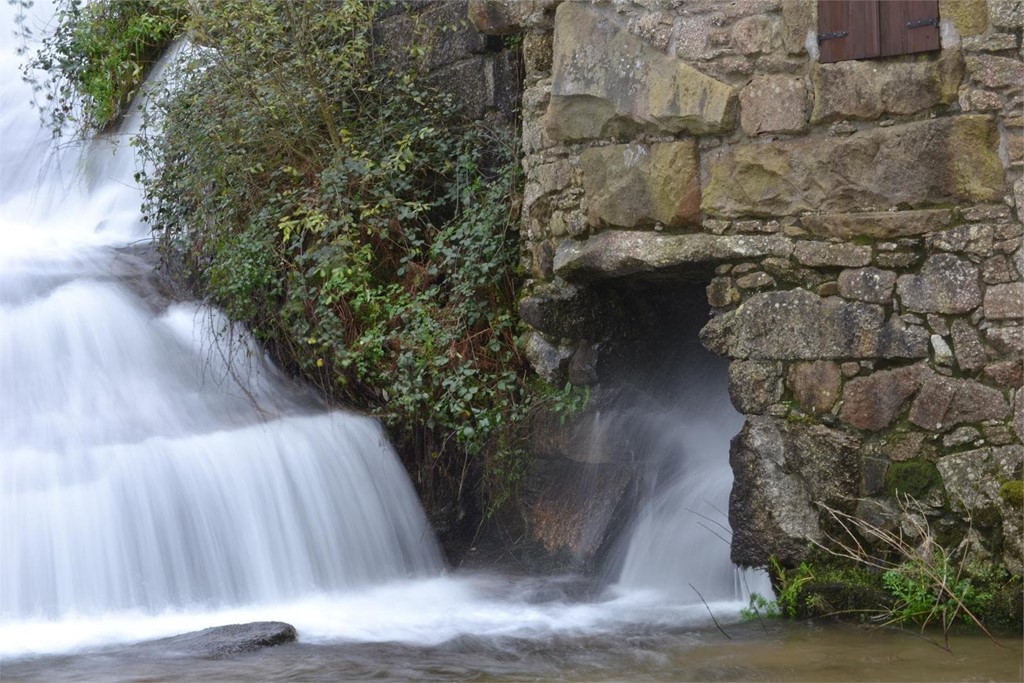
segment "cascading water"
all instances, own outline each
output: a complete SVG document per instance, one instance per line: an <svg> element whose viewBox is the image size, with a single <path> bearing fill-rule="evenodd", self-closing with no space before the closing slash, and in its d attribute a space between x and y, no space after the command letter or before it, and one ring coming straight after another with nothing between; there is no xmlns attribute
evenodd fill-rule
<svg viewBox="0 0 1024 683"><path fill-rule="evenodd" d="M732 406L728 392L727 361L710 353L699 344L698 334L709 313L702 284L665 286L652 285L633 294L656 312L644 337L650 346L641 355L629 354L622 370L615 371L619 390L595 424L595 434L612 433L629 453L637 482L635 518L628 522L606 561L607 572L622 590L650 590L680 601L719 600L747 600L751 591L771 595L767 579L762 572L741 572L730 561L731 532L727 512L733 476L729 462L729 439L742 428L743 418Z"/></svg>
<svg viewBox="0 0 1024 683"><path fill-rule="evenodd" d="M325 410L315 398L277 373L243 334L197 303L150 306L160 296L139 294L146 269L118 248L143 236L130 149L101 142L52 154L18 75L18 60L9 41L0 46L0 656L4 681L161 680L673 680L925 678L1010 680L1019 672L1020 646L986 650L967 640L981 655L935 659L932 646L921 641L812 628L737 624L736 575L729 561L724 512L730 479L726 444L740 424L725 395L724 365L712 362L695 344L662 357L655 374L682 367L670 390L635 400L607 430L630 426L644 483L638 519L629 528L616 561L617 584L596 594L570 577L534 578L443 572L437 549L404 473L374 420ZM285 620L298 627L300 643L224 659L123 644L226 624L261 620ZM728 641L709 623L709 608L734 637ZM11 25L12 5L0 2L0 25ZM217 330L235 341L226 347L210 334ZM696 326L677 338L695 342Z"/></svg>
<svg viewBox="0 0 1024 683"><path fill-rule="evenodd" d="M130 147L99 139L85 148L53 150L28 102L32 94L20 80L12 44L0 52L0 228L0 562L0 657L17 657L163 636L227 623L273 619L295 623L304 642L344 641L437 644L465 634L496 639L611 634L625 629L707 624L706 608L692 596L664 598L628 567L619 586L583 603L562 580L512 579L493 575L446 575L431 532L403 471L375 420L328 410L276 371L242 332L227 325L217 313L194 303L152 305L162 297L142 290L146 269L120 247L145 238ZM708 598L721 614L737 614L734 594L709 590ZM651 507L653 537L669 535L676 521ZM671 558L638 560L639 567L670 573ZM733 576L724 542L712 571Z"/></svg>
<svg viewBox="0 0 1024 683"><path fill-rule="evenodd" d="M233 330L214 313L193 304L177 304L157 312L116 279L128 259L114 248L145 237L131 151L100 139L83 149L50 151L17 70L18 58L9 47L3 51L0 210L4 222L0 258L0 607L5 624L16 628L20 621L100 614L128 609L151 613L175 609L261 603L440 572L440 554L408 480L375 420L326 410L274 371L237 330Z"/></svg>
<svg viewBox="0 0 1024 683"><path fill-rule="evenodd" d="M656 589L682 598L699 596L711 600L745 599L751 590L768 596L772 594L766 578L761 572L740 572L730 561L731 530L728 524L727 510L733 477L729 462L729 442L742 426L743 418L732 405L727 390L727 361L714 356L697 343L697 332L705 320L695 313L688 328L676 338L677 352L667 363L672 369L667 374L670 391L655 405L643 405L638 416L634 413L627 428L643 435L644 450L641 501L638 515L613 561L621 564L618 581L622 587Z"/></svg>

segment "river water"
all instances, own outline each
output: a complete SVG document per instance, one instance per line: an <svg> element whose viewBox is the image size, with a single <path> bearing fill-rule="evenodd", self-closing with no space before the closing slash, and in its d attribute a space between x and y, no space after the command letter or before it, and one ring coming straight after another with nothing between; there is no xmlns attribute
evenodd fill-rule
<svg viewBox="0 0 1024 683"><path fill-rule="evenodd" d="M950 655L916 637L835 626L743 623L738 616L748 589L728 561L728 546L707 522L726 508L729 487L728 440L740 427L721 381L700 381L697 404L674 407L687 418L658 419L657 457L668 480L652 482L650 499L628 530L605 580L460 572L447 569L404 472L375 420L324 407L315 395L281 375L242 331L199 302L170 303L147 283L146 267L124 247L146 240L127 133L80 148L55 146L41 128L10 41L0 55L0 513L0 672L4 680L610 680L1020 680L1020 645L997 649L982 639L960 638ZM132 647L134 643L224 624L279 620L297 626L299 642L226 660ZM0 24L10 25L12 8L4 3ZM750 575L756 590L766 591L763 576Z"/></svg>

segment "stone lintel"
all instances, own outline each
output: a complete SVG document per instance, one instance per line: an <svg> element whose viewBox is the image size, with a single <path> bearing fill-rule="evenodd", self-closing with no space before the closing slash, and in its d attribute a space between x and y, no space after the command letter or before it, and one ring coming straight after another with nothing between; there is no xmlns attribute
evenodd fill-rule
<svg viewBox="0 0 1024 683"><path fill-rule="evenodd" d="M649 232L611 230L600 233L586 240L565 240L556 250L554 261L555 274L569 281L586 282L636 275L655 275L659 273L673 273L690 268L700 271L702 276L707 269L723 261L772 256L786 258L792 253L794 243L789 239L778 235L758 236L718 236L703 234L664 234Z"/></svg>

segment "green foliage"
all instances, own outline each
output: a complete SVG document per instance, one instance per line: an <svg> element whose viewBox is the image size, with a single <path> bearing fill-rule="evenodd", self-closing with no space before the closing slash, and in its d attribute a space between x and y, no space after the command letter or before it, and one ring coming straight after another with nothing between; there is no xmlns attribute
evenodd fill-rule
<svg viewBox="0 0 1024 683"><path fill-rule="evenodd" d="M519 437L532 410L542 405L570 411L580 404L575 391L531 394L525 387L526 366L517 342L523 331L516 312L519 254L516 207L521 177L512 133L463 119L451 98L428 84L418 71L415 55L386 53L373 44L375 6L362 0L274 1L222 0L193 18L192 30L198 44L170 88L154 96L152 119L138 146L154 171L142 177L147 195L146 214L169 262L235 320L245 321L286 366L315 382L330 398L379 414L399 442L421 455L419 484L461 494L471 457L483 461L482 486L491 508L512 496L529 463Z"/></svg>
<svg viewBox="0 0 1024 683"><path fill-rule="evenodd" d="M744 607L740 611L741 618L747 621L751 621L761 618L779 618L781 614L777 600L767 598L758 593L754 592L750 596L748 607Z"/></svg>
<svg viewBox="0 0 1024 683"><path fill-rule="evenodd" d="M949 566L947 557L939 561L946 564L938 568L948 580L940 582L935 581L933 571L925 571L917 562L909 561L883 574L883 584L896 600L886 617L888 622L902 624L911 623L925 627L932 623L951 624L958 619L970 624L970 618L963 608L967 607L971 612L980 611L991 601L991 594L976 591L970 579L957 576L956 568Z"/></svg>
<svg viewBox="0 0 1024 683"><path fill-rule="evenodd" d="M837 557L851 560L865 568L881 573L883 586L893 599L891 603L876 610L875 620L884 625L917 624L923 633L932 624L940 627L944 642L939 646L949 650L948 632L958 623L971 624L995 641L979 615L986 615L998 590L991 579L979 571L974 573L983 582L977 586L968 569L971 549L966 543L951 551L937 540L919 503L908 494L896 499L901 511L897 524L892 526L876 524L822 504L822 510L845 532L846 538L828 536L829 546L816 542L819 548ZM870 540L876 547L870 550L864 539Z"/></svg>
<svg viewBox="0 0 1024 683"><path fill-rule="evenodd" d="M70 128L80 134L107 129L121 117L142 83L146 73L170 42L183 31L187 16L187 0L94 0L87 3L82 0L57 0L52 33L43 37L37 52L29 59L24 70L25 77L42 95L41 112L56 135ZM32 35L23 13L19 18L21 35L26 39Z"/></svg>
<svg viewBox="0 0 1024 683"><path fill-rule="evenodd" d="M775 557L770 557L770 565L777 578L778 592L777 599L780 611L790 618L796 618L802 590L807 583L814 580L814 575L809 565L803 561L793 572L787 572L781 565Z"/></svg>
<svg viewBox="0 0 1024 683"><path fill-rule="evenodd" d="M749 607L741 609L741 616L746 619L761 617L771 618L784 616L793 619L797 618L804 587L816 578L809 564L802 562L795 570L787 571L774 555L769 560L770 570L773 576L776 595L775 600L770 600L757 593L751 593Z"/></svg>

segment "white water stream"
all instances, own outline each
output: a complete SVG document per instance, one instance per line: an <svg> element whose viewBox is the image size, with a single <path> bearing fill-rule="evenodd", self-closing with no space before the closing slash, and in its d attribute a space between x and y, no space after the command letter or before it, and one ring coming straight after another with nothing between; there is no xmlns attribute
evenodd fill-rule
<svg viewBox="0 0 1024 683"><path fill-rule="evenodd" d="M0 54L0 658L14 658L152 638L229 623L275 619L293 623L306 643L337 639L437 644L460 634L533 636L608 632L628 624L705 625L708 611L692 594L665 599L664 589L683 581L702 585L720 620L737 613L739 603L726 547L715 537L676 534L681 504L666 487L640 524L636 542L660 552L630 551L621 585L596 602L580 602L530 581L493 576L448 575L406 475L375 420L326 409L280 374L252 348L228 355L209 332L223 327L218 314L193 303L156 307L118 279L134 263L117 248L145 238L130 148L97 141L85 149L53 150L20 77L13 43L7 40ZM688 474L714 487L698 494L724 508L730 479L725 448L739 425L710 418L702 428L718 434L704 465ZM708 567L690 568L688 563L719 544ZM10 5L0 7L0 26L12 26Z"/></svg>

